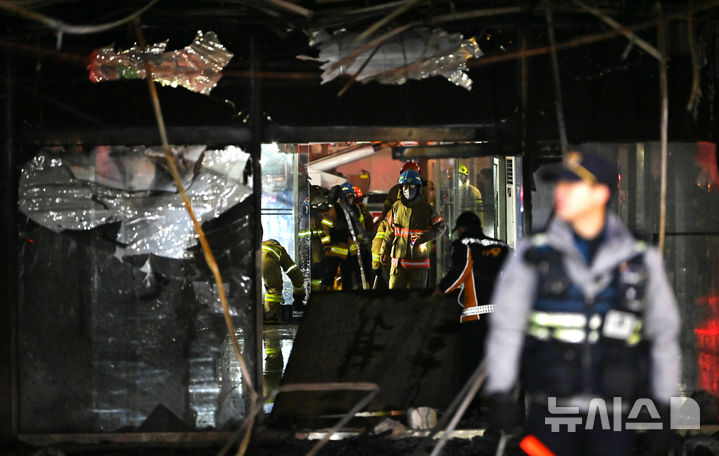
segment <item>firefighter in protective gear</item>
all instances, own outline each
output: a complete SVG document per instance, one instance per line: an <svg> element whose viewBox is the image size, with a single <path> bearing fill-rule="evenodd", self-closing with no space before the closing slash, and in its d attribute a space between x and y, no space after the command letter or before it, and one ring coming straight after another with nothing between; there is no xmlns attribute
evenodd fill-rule
<svg viewBox="0 0 719 456"><path fill-rule="evenodd" d="M355 214L358 219L360 225L364 232L363 235L374 233L374 223L370 212L366 205L362 202L364 195L360 187L354 185L353 190L353 198L352 196L353 207L355 210Z"/></svg>
<svg viewBox="0 0 719 456"><path fill-rule="evenodd" d="M400 199L401 189L399 184L395 184L389 191L383 205L383 216L387 214L395 202ZM401 174L408 170L415 170L419 175L420 171L420 167L415 161L409 161L402 164L399 174Z"/></svg>
<svg viewBox="0 0 719 456"><path fill-rule="evenodd" d="M387 213L395 202L400 199L401 193L401 189L399 184L395 184L389 191L383 205L382 219ZM423 181L422 187L420 192L422 197L431 204L434 204L434 199L433 195L430 195L430 189L434 189L434 185L431 181L425 182ZM413 170L420 174L420 167L415 161L409 161L404 163L400 169L400 175L408 170Z"/></svg>
<svg viewBox="0 0 719 456"><path fill-rule="evenodd" d="M457 295L457 300L463 309L460 319L460 343L463 348L460 357L460 385L466 382L483 359L488 317L492 309L489 301L494 288L494 283L502 265L510 250L509 246L504 242L487 237L483 232L480 218L473 212L464 212L458 216L454 229L459 237L450 246L450 263L446 275L439 283L432 297L435 298L444 294L452 296ZM479 412L478 403L476 400L473 405L474 412Z"/></svg>
<svg viewBox="0 0 719 456"><path fill-rule="evenodd" d="M589 427L592 405L601 400L609 409L608 422L622 422L637 399L650 398L663 419L667 418L671 398L676 396L680 378L679 312L658 251L635 239L615 214L606 210L619 173L614 165L597 155L570 154L561 168L555 170L555 216L546 231L519 242L516 252L503 268L491 300L494 305L487 344L488 393L492 404L491 418L499 428L511 429L512 389L520 374L529 404L526 431L537 437L557 455L633 455L632 431L624 426L608 428L597 423ZM666 420L661 431L651 431L652 454L668 454L668 448L658 448L671 441L672 433ZM580 421L579 432L570 431L566 426L552 429L550 419L557 408L563 409L567 420Z"/></svg>
<svg viewBox="0 0 719 456"><path fill-rule="evenodd" d="M362 263L365 274L369 274L371 267L371 245L375 232L375 225L370 212L366 205L362 201L364 195L360 187L353 186L354 195L352 198L352 206L354 216L357 220L358 229L356 233L357 237L357 243L360 250ZM355 272L355 277L360 278L361 274L359 270L359 260L352 265Z"/></svg>
<svg viewBox="0 0 719 456"><path fill-rule="evenodd" d="M460 165L458 171L460 184L458 190L458 197L457 206L461 212L471 211L472 212L480 212L480 219L483 223L483 217L481 210L483 200L481 191L476 187L470 184L469 179L469 168L465 165Z"/></svg>
<svg viewBox="0 0 719 456"><path fill-rule="evenodd" d="M294 262L288 254L284 247L277 241L273 239L270 239L262 242L261 246L262 250L262 257L263 277L265 289L264 302L264 319L266 323L276 323L280 321L278 310L283 300L282 296L283 284L282 271L284 271L291 280L293 287L293 296L295 302L303 302L305 296L304 277L298 266Z"/></svg>
<svg viewBox="0 0 719 456"><path fill-rule="evenodd" d="M385 237L386 232L389 226L389 221L386 217L379 221L375 236L372 242L372 247L371 251L372 255L372 269L374 277L372 289L386 289L388 284L390 267L389 264L383 265L381 261L380 251Z"/></svg>
<svg viewBox="0 0 719 456"><path fill-rule="evenodd" d="M305 243L305 250L309 250L310 256L309 261L311 265L311 289L315 291L322 290L322 280L324 272L324 259L322 239L324 235L321 222L324 213L330 209L330 204L328 200L328 191L320 186L312 185L310 188L310 199L308 208L309 212L306 217L302 217L300 221L300 231L298 235L300 241Z"/></svg>
<svg viewBox="0 0 719 456"><path fill-rule="evenodd" d="M346 182L339 187L339 194L335 195L336 191L331 191L330 199L335 198L331 208L323 216L321 223L324 234L321 241L323 246L325 269L322 285L325 290L332 290L338 267L340 271L343 290L350 290L354 288L354 270L352 262L357 263L356 258L358 247L351 235L344 211L338 201L340 197L349 202L355 193L352 185Z"/></svg>
<svg viewBox="0 0 719 456"><path fill-rule="evenodd" d="M402 192L399 200L395 202L387 215L389 226L380 250L382 264L387 264L391 260L391 264L389 284L389 289L414 288L427 288L427 278L430 266L430 251L428 243L442 235L446 230L446 223L433 207L420 196L422 181L418 173L413 170L407 170L401 174L398 183L401 188Z"/></svg>

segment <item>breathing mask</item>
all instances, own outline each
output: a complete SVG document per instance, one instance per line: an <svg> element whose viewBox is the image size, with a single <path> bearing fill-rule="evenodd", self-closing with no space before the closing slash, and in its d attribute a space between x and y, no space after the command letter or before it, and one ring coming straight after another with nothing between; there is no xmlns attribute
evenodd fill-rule
<svg viewBox="0 0 719 456"><path fill-rule="evenodd" d="M413 184L409 184L411 185L404 185L402 189L403 195L407 200L411 200L415 198L417 196L418 192L418 186Z"/></svg>

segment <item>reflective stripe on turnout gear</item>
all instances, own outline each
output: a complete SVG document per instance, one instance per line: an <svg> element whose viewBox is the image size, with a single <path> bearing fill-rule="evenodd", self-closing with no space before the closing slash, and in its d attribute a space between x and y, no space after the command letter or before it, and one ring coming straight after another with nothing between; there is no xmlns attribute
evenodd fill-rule
<svg viewBox="0 0 719 456"><path fill-rule="evenodd" d="M324 233L323 231L319 230L308 230L306 231L302 231L298 233L298 237L302 238L309 237L316 237L321 238Z"/></svg>
<svg viewBox="0 0 719 456"><path fill-rule="evenodd" d="M265 252L271 253L277 260L280 260L280 254L277 252L272 248L268 246L262 245L262 250Z"/></svg>
<svg viewBox="0 0 719 456"><path fill-rule="evenodd" d="M407 269L411 269L428 268L430 267L430 259L422 260L409 260L396 258L392 258L392 265L396 266L399 265Z"/></svg>
<svg viewBox="0 0 719 456"><path fill-rule="evenodd" d="M395 226L394 229L395 236L399 236L410 235L415 234L420 235L426 232L426 230L418 229L413 229L415 230L404 228L402 228Z"/></svg>
<svg viewBox="0 0 719 456"><path fill-rule="evenodd" d="M330 251L328 255L331 256L336 256L342 258L346 258L349 252L349 250L348 249L335 246L330 246Z"/></svg>

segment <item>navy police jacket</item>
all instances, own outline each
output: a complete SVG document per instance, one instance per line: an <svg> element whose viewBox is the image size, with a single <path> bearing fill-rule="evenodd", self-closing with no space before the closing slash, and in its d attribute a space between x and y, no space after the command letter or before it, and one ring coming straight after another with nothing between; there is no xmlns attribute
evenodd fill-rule
<svg viewBox="0 0 719 456"><path fill-rule="evenodd" d="M636 240L614 214L608 214L602 240L590 265L575 246L571 227L561 220L554 219L546 232L523 240L518 245L514 255L507 261L491 299L495 309L491 315L487 349L488 376L487 393L509 392L521 375L528 391L558 397L634 397L645 394L666 404L676 393L679 381L680 365L678 338L679 318L674 295L668 283L659 251Z"/></svg>

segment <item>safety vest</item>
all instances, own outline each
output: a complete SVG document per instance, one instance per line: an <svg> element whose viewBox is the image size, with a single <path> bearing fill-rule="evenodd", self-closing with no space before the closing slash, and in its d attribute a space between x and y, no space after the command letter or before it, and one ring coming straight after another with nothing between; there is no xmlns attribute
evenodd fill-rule
<svg viewBox="0 0 719 456"><path fill-rule="evenodd" d="M647 346L643 339L643 302L647 278L643 250L632 258L619 264L607 276L597 279L606 282L606 286L594 297L587 297L570 278L564 266L562 253L543 242L543 234L533 238L535 246L529 248L524 257L525 261L535 267L538 273L536 292L528 324L523 355L523 382L528 392L540 392L549 396L566 397L582 393L597 395L607 398L620 397L633 400L646 393L649 360Z"/></svg>
<svg viewBox="0 0 719 456"><path fill-rule="evenodd" d="M421 243L413 242L413 239L429 231L437 226L444 226L444 220L430 204L423 200L409 206L400 201L395 202L387 216L389 223L388 229L392 231L393 236L391 254L393 266L400 265L408 269L429 268L431 263L429 259L430 253L429 242Z"/></svg>
<svg viewBox="0 0 719 456"><path fill-rule="evenodd" d="M324 214L321 223L323 231L323 236L321 240L323 247L329 247L328 251L324 252L328 256L332 256L344 259L349 255L356 255L358 250L357 245L352 238L342 209L339 205L335 204L329 211Z"/></svg>
<svg viewBox="0 0 719 456"><path fill-rule="evenodd" d="M481 315L494 311L494 306L487 304L493 292L495 279L509 250L508 245L498 240L486 237L468 237L455 241L453 248L466 247L466 261L460 274L455 280L443 293L447 294L461 288L458 298L463 309L460 319L461 323L480 320Z"/></svg>

